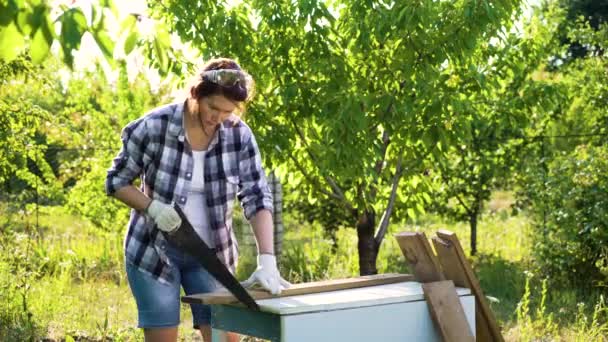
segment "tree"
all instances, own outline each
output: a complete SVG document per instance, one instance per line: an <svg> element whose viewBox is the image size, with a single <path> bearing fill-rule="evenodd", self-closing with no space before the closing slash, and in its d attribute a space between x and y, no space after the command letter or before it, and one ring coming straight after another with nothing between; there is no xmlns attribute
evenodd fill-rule
<svg viewBox="0 0 608 342"><path fill-rule="evenodd" d="M538 271L550 277L558 287L568 284L583 288L599 286L605 286L608 261L605 245L608 238L606 231L607 214L606 191L608 184L606 138L608 134L608 115L605 110L608 103L608 90L605 85L608 81L608 63L603 55L588 54L584 57L576 58L552 71L548 75L558 82L566 98L560 102L560 109L549 120L533 128L543 137L539 144L531 145L526 151L528 161L520 177L521 187L520 196L529 204L529 211L533 220L533 253ZM597 47L599 51L605 51L608 46L608 26L602 24L596 29L584 21L570 21L566 19L561 22L560 30L584 45Z"/></svg>
<svg viewBox="0 0 608 342"><path fill-rule="evenodd" d="M586 25L593 30L597 30L608 21L608 5L605 1L583 0L560 0L556 2L565 12L566 16L561 25L561 30L560 40L562 45L567 46L567 54L563 54L557 57L557 60L568 62L571 60L584 57L589 54L596 55L601 55L602 51L598 45L590 45L586 42L575 37L567 34L568 28L574 25ZM552 3L546 3L545 6L550 7Z"/></svg>
<svg viewBox="0 0 608 342"><path fill-rule="evenodd" d="M155 1L150 3L152 15L162 20L185 41L199 48L204 58L215 56L233 56L256 77L258 92L257 99L250 109L248 120L258 133L260 144L301 199L313 202L320 199L332 199L350 218L348 224L357 228L360 273L376 274L376 256L387 231L390 217L398 210L413 215L422 210L428 189L422 174L425 160L431 154L440 155L461 133L458 129L470 120L466 116L454 115L448 108L461 95L445 83L451 77L444 72L444 63L467 64L479 41L489 39L502 27L509 24L518 1L448 1L444 2L320 1L303 0L299 1L245 1L229 7L224 1Z"/></svg>
<svg viewBox="0 0 608 342"><path fill-rule="evenodd" d="M447 82L461 94L461 101L452 105L450 109L454 115L465 115L469 120L460 130L465 133L457 137L458 141L447 147L447 157L435 160L434 176L437 186L433 196L435 208L453 218L469 222L471 234L471 255L475 255L477 248L477 224L485 203L490 197L493 190L500 186L506 187L512 185L511 179L520 162L527 136L532 135L532 127L539 127L558 111L563 97L560 91L562 87L550 77L542 76L548 59L558 48L557 39L559 23L559 13L546 13L541 17L539 11L523 24L523 32L513 31L494 43L484 42L470 63L476 67L450 65L447 70L453 77Z"/></svg>
<svg viewBox="0 0 608 342"><path fill-rule="evenodd" d="M47 146L39 146L35 143L43 138L40 133L44 125L53 115L40 104L45 101L45 97L35 95L42 95L52 87L52 81L40 72L41 68L34 65L26 58L17 58L7 63L0 60L0 183L4 189L3 193L7 195L19 195L22 201L33 201L36 193L22 190L40 188L39 194L44 194L44 198L51 198L57 195L60 188L55 180L54 172L45 157ZM27 89L22 85L27 80L38 83L38 87Z"/></svg>

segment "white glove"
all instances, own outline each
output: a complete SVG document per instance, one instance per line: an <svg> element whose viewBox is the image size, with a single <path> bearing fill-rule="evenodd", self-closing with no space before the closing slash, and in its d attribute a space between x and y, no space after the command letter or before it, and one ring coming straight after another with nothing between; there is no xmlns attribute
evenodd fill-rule
<svg viewBox="0 0 608 342"><path fill-rule="evenodd" d="M145 212L152 218L160 230L167 232L172 232L178 228L181 224L181 219L179 215L175 209L170 205L168 205L156 200L152 200Z"/></svg>
<svg viewBox="0 0 608 342"><path fill-rule="evenodd" d="M283 289L289 288L292 285L281 277L277 268L276 259L274 255L266 254L260 254L257 258L257 268L247 280L241 283L245 288L250 287L257 283L261 285L267 291L274 295L279 295Z"/></svg>

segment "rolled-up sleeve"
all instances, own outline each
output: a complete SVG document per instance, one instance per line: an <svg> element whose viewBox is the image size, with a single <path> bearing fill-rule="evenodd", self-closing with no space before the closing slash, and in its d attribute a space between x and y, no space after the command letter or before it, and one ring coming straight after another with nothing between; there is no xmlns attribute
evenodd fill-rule
<svg viewBox="0 0 608 342"><path fill-rule="evenodd" d="M145 122L142 118L127 125L121 132L122 147L118 155L114 158L111 166L107 173L105 184L105 191L107 195L112 195L119 189L133 183L134 179L140 176L144 167L145 151L149 141L146 131Z"/></svg>
<svg viewBox="0 0 608 342"><path fill-rule="evenodd" d="M251 135L247 142L243 144L239 154L239 190L237 196L243 208L245 217L250 220L259 210L268 209L272 214L273 208L272 195L267 182L262 165L260 153L257 143L253 135Z"/></svg>

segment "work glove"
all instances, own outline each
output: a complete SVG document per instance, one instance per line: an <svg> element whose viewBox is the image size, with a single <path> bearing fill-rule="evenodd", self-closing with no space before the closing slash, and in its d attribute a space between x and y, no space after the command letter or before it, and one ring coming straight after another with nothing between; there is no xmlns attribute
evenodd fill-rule
<svg viewBox="0 0 608 342"><path fill-rule="evenodd" d="M170 205L168 205L156 200L152 200L152 201L146 209L145 213L153 219L159 229L166 232L173 232L180 226L182 221L179 215L175 209Z"/></svg>
<svg viewBox="0 0 608 342"><path fill-rule="evenodd" d="M278 270L275 256L270 254L260 254L257 258L257 268L247 280L241 283L246 288L253 286L254 284L258 284L273 295L279 295L283 289L289 288L292 285L281 277Z"/></svg>

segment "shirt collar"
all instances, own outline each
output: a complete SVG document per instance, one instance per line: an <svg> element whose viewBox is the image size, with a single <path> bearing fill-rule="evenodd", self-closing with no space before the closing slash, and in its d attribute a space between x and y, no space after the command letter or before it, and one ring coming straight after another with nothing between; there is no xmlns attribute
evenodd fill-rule
<svg viewBox="0 0 608 342"><path fill-rule="evenodd" d="M176 103L175 108L172 115L170 119L168 130L172 135L177 136L180 141L185 141L185 132L183 124L184 107L186 102L185 101ZM219 127L211 141L208 148L209 149L213 146L218 143L220 136L224 136L226 122L219 124Z"/></svg>
<svg viewBox="0 0 608 342"><path fill-rule="evenodd" d="M183 139L185 135L183 124L183 120L184 106L185 102L178 102L175 106L169 122L169 126L168 129L169 133L175 136L181 137Z"/></svg>

